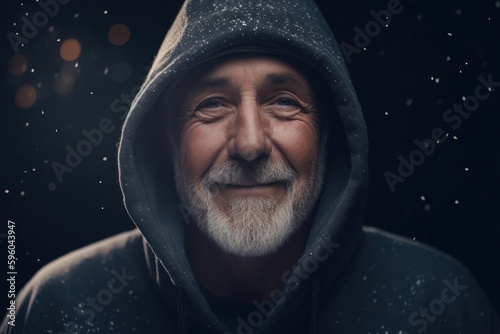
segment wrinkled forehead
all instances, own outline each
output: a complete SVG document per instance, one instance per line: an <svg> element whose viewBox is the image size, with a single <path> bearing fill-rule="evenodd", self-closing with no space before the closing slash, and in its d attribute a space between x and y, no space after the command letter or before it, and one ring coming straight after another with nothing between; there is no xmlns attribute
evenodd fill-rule
<svg viewBox="0 0 500 334"><path fill-rule="evenodd" d="M265 82L276 84L288 84L294 86L298 89L307 90L313 93L312 97L314 101L318 100L320 92L325 90L325 85L319 74L316 70L302 62L294 58L289 56L258 52L233 52L213 58L195 66L173 81L163 95L163 106L169 107L167 112L172 116L176 112L170 108L174 108L177 112L182 105L186 97L187 93L202 89L208 86L227 85L233 84L237 77L240 77L242 71L252 71L252 74L263 75L259 79Z"/></svg>
<svg viewBox="0 0 500 334"><path fill-rule="evenodd" d="M275 55L247 53L237 53L220 57L206 62L195 67L189 71L179 80L174 84L173 90L184 92L188 89L193 90L207 86L234 82L246 72L250 71L256 80L264 80L274 83L287 83L304 86L303 88L311 89L311 82L312 70L306 69L306 66L298 62Z"/></svg>

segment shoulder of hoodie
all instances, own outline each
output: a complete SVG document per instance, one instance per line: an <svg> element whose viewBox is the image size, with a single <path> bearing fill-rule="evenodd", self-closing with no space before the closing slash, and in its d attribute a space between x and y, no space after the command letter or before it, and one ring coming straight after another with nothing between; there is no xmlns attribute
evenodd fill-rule
<svg viewBox="0 0 500 334"><path fill-rule="evenodd" d="M380 291L384 286L388 289L392 288L391 294L398 297L402 294L402 299L408 301L413 300L413 306L418 305L427 308L432 302L448 298L455 300L454 295L458 298L452 303L454 307L461 308L463 313L476 314L477 320L488 316L494 318L496 322L496 326L500 326L496 316L486 295L467 267L455 258L440 250L420 242L373 227L363 226L364 241L360 249L358 269L363 271L361 280L373 280L373 284L367 284Z"/></svg>
<svg viewBox="0 0 500 334"><path fill-rule="evenodd" d="M442 251L420 242L372 227L363 227L365 237L356 261L356 271L364 277L366 276L368 281L372 280L373 285L393 289L390 293L398 296L402 294L408 301L413 300L413 305L427 305L431 302L449 296L456 295L456 302L452 303L456 307L462 306L466 308L481 306L481 308L490 309L491 305L479 284L467 267L458 260Z"/></svg>
<svg viewBox="0 0 500 334"><path fill-rule="evenodd" d="M370 253L374 254L378 253L383 254L388 261L397 260L404 262L410 260L419 260L411 264L418 266L423 266L419 269L429 268L438 269L435 265L439 265L440 271L448 269L468 272L468 269L458 260L446 253L436 248L420 242L403 236L388 232L378 228L369 226L363 226L363 230L365 238L364 246Z"/></svg>
<svg viewBox="0 0 500 334"><path fill-rule="evenodd" d="M87 303L87 298L112 298L117 299L130 298L130 291L139 296L142 292L136 290L147 289L144 281L149 279L144 258L142 236L138 230L134 229L105 239L68 253L42 267L20 291L15 301L16 309L16 326L6 326L6 316L0 328L0 333L16 333L20 330L24 333L35 333L41 328L52 333L65 332L64 329L70 321L62 322L66 318L80 321L86 318L79 316L77 312L79 305ZM127 290L129 293L120 293Z"/></svg>
<svg viewBox="0 0 500 334"><path fill-rule="evenodd" d="M53 284L59 285L70 284L75 280L83 279L85 277L93 277L97 282L102 276L96 275L114 271L118 271L125 267L129 270L133 270L141 263L140 259L144 260L142 240L142 236L136 228L107 238L93 243L64 255L47 264L38 271L28 284L34 284L38 285Z"/></svg>
<svg viewBox="0 0 500 334"><path fill-rule="evenodd" d="M374 328L386 328L389 332L410 333L418 332L433 333L499 333L500 329L498 318L487 297L467 268L457 260L445 253L422 243L372 227L363 226L363 238L356 252L332 292L327 308L325 323L335 330L353 323L359 325L359 331L354 330L350 332L365 333ZM432 312L428 316L425 312Z"/></svg>

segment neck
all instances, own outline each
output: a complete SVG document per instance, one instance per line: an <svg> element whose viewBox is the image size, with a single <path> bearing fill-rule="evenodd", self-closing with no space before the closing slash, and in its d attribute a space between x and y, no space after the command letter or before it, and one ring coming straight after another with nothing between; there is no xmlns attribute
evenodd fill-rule
<svg viewBox="0 0 500 334"><path fill-rule="evenodd" d="M272 254L256 257L241 257L227 253L222 250L193 224L188 225L186 231L186 242L187 256L198 283L209 292L222 298L241 301L248 301L269 299L273 290L282 288L285 282L282 276L296 264L304 250L310 228L310 223L304 223L279 250Z"/></svg>

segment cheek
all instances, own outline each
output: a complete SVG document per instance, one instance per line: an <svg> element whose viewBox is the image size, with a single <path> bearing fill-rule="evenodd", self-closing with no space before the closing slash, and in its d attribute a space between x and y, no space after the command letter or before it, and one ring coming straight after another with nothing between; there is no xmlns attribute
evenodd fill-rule
<svg viewBox="0 0 500 334"><path fill-rule="evenodd" d="M224 137L220 135L221 131L215 131L206 125L194 124L187 124L181 132L179 144L179 154L180 170L191 180L201 179L202 175L210 166L216 158L225 142Z"/></svg>
<svg viewBox="0 0 500 334"><path fill-rule="evenodd" d="M282 127L275 128L274 135L276 144L280 149L284 155L284 158L288 160L296 171L302 175L310 175L315 162L317 160L319 148L319 134L317 128L313 122L297 122L294 124L286 125Z"/></svg>

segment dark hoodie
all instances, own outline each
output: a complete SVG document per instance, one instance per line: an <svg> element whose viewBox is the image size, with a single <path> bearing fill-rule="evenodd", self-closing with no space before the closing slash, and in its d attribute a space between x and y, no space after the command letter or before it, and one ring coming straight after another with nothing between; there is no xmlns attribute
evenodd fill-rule
<svg viewBox="0 0 500 334"><path fill-rule="evenodd" d="M329 333L500 333L498 320L486 298L466 268L450 257L426 246L376 229L361 226L367 179L367 137L362 112L338 47L328 25L312 0L234 1L187 0L167 35L149 74L133 104L123 129L119 153L120 181L126 207L137 228L64 256L40 270L21 292L16 302L15 326L8 326L9 317L4 319L0 333ZM165 90L191 68L223 54L246 48L295 59L318 72L335 105L322 109L334 126L343 127L342 147L329 151L324 188L314 213L313 224L305 250L297 265L283 274L284 285L266 300L257 300L252 303L239 303L221 299L202 290L197 283L185 254L183 229L186 212L176 193L172 167L166 148L157 143L165 142L158 105Z"/></svg>

